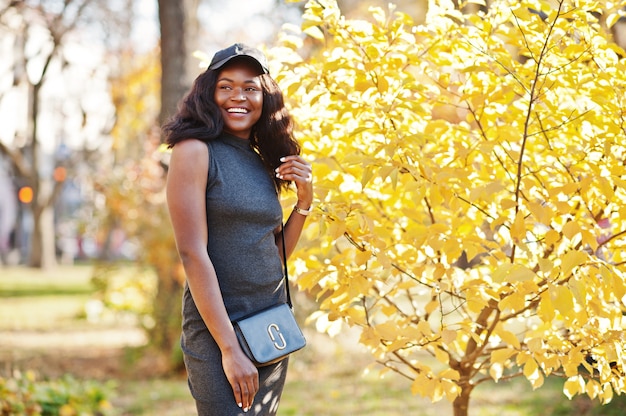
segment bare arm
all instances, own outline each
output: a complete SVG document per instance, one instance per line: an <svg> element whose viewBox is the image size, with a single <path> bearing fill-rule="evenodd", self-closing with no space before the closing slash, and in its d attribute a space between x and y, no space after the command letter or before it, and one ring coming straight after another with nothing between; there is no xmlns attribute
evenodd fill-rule
<svg viewBox="0 0 626 416"><path fill-rule="evenodd" d="M189 139L176 144L172 151L167 183L167 201L178 251L184 267L192 297L206 325L222 352L222 363L226 375L233 389L236 402L245 410L251 407L255 395L258 390L258 373L255 367L243 353L239 345L222 298L215 270L207 252L208 234L207 230L205 193L209 160L206 144L197 140Z"/></svg>
<svg viewBox="0 0 626 416"><path fill-rule="evenodd" d="M281 165L276 171L277 176L286 180L292 181L296 184L298 202L296 204L297 207L304 210L309 210L312 204L313 198L313 187L312 170L311 165L300 156L286 156ZM306 218L307 217L294 211L290 215L285 225L284 230L285 246L287 257L289 257L295 248L300 237ZM282 238L279 233L277 236L277 244L282 258L282 249L279 248L282 243Z"/></svg>

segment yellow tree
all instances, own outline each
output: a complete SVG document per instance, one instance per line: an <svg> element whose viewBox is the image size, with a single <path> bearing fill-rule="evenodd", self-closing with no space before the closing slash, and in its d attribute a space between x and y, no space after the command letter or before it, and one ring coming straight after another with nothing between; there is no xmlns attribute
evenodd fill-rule
<svg viewBox="0 0 626 416"><path fill-rule="evenodd" d="M161 33L160 54L150 52L140 57L132 48L122 52L119 57L118 73L111 80L113 100L116 108L116 123L112 131L115 165L111 174L104 175L99 183L107 202L105 217L107 231L122 229L138 246L136 256L140 266L147 266L156 275L156 288L145 288L140 278L135 280L151 303L145 310L136 308L150 316L146 320L150 343L157 354L167 359L163 368L154 360L153 371L172 370L182 365L179 345L182 292L185 275L177 253L167 212L164 188L169 155L161 144L160 123L176 111L176 106L186 89L188 61L195 62L187 53L196 33L195 11L198 5L197 0L160 0L158 4Z"/></svg>
<svg viewBox="0 0 626 416"><path fill-rule="evenodd" d="M372 9L371 21L344 19L333 0L308 1L301 31L316 41L312 58L301 58L303 33L284 33L281 44L272 51L284 64L278 78L292 105L306 153L314 157L318 207L307 231L310 242L302 244L299 285L317 294L325 320L361 327L360 342L369 348L378 363L412 380L411 391L436 401L445 398L453 402L455 416L467 415L472 390L481 383L523 376L537 389L548 375L563 377L565 395L586 394L605 403L626 390L624 371L626 287L626 53L612 42L609 29L619 19L623 2L573 1L492 1L484 13L464 14L465 2L431 1L424 24L416 26L407 15Z"/></svg>
<svg viewBox="0 0 626 416"><path fill-rule="evenodd" d="M96 180L97 189L105 196L106 205L101 222L107 235L122 229L127 238L137 245L138 277L143 274L143 267L149 268L156 276L155 288L145 286L143 281L138 278L133 282L148 301L148 307L140 312L148 315L151 319L146 319L150 344L157 354L173 360L164 364L177 366L181 364L178 359L178 341L180 334L180 312L184 274L180 264L167 214L164 191L165 173L163 168L165 153L160 151L160 130L156 123L160 107L159 101L161 68L158 61L158 55L151 51L141 56L131 49L119 55L119 72L111 80L111 93L116 109L117 118L112 130L114 161L112 168ZM97 276L106 277L110 265L105 262L97 272ZM137 307L144 302L136 302ZM170 368L158 368L165 371Z"/></svg>

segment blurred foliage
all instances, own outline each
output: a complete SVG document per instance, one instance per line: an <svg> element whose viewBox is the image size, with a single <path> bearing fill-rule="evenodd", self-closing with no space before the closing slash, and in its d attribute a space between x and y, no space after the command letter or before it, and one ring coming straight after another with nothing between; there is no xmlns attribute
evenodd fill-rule
<svg viewBox="0 0 626 416"><path fill-rule="evenodd" d="M319 297L321 311L315 315L319 328L338 334L344 322L361 330L360 341L386 371L394 371L412 381L411 392L436 400L452 401L456 415L467 415L471 392L478 384L523 377L536 389L551 375L564 377L564 395L585 394L604 403L626 392L625 320L626 306L626 100L626 52L614 43L609 29L621 18L626 2L554 1L430 1L424 24L418 25L404 13L372 7L370 20L346 19L333 0L307 1L302 27L286 30L273 60L285 63L277 78L290 102L306 155L314 159L317 206L301 245L298 283ZM304 38L318 42L312 58L303 58ZM435 366L423 362L424 353L436 359Z"/></svg>
<svg viewBox="0 0 626 416"><path fill-rule="evenodd" d="M152 317L153 305L156 292L157 278L154 272L151 268L124 262L116 262L114 263L103 263L95 267L92 281L98 296L97 300L93 298L86 306L86 318L90 321L105 321L111 318L112 320L133 323L138 323L147 330L154 328L155 323Z"/></svg>
<svg viewBox="0 0 626 416"><path fill-rule="evenodd" d="M34 372L30 371L24 373L16 372L13 377L7 378L0 377L0 416L104 416L113 414L113 408L109 400L114 387L111 383L104 383L93 381L78 380L69 375L55 380L38 380Z"/></svg>
<svg viewBox="0 0 626 416"><path fill-rule="evenodd" d="M157 124L160 75L158 54L150 53L144 56L129 53L121 55L118 73L112 81L112 93L118 116L113 130L115 159L110 171L104 173L97 178L96 188L104 198L105 204L103 223L110 236L117 231L122 233L127 247L134 247L129 253L117 251L119 245L109 244L107 260L132 259L139 264L136 270L141 278L126 280L122 291L113 287L114 283L102 278L114 269L109 262L103 263L96 272L109 303L122 293L148 297L150 307L145 302L134 312L150 314L150 319L143 318L144 327L148 328L150 344L170 357L177 348L180 331L180 306L184 276L175 245L165 201L165 163L163 159L168 155L160 150L160 131ZM144 278L146 268L156 276L155 286L151 287Z"/></svg>

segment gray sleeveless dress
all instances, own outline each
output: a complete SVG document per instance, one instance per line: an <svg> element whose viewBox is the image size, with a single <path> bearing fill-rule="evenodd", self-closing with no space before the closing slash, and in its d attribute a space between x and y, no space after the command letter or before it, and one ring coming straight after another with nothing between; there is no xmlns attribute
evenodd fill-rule
<svg viewBox="0 0 626 416"><path fill-rule="evenodd" d="M264 167L258 154L250 148L248 141L224 133L218 138L208 143L209 159L209 169L206 196L208 231L208 253L215 268L226 308L231 320L286 300L282 264L275 241L274 231L282 222L282 211L272 178ZM283 388L287 370L288 359L267 367L259 368L259 379L260 389L255 398L252 409L245 413L236 405L231 387L223 371L220 350L202 320L186 284L183 296L183 317L181 345L187 370L189 386L201 416L217 415L221 416L240 415L275 415Z"/></svg>

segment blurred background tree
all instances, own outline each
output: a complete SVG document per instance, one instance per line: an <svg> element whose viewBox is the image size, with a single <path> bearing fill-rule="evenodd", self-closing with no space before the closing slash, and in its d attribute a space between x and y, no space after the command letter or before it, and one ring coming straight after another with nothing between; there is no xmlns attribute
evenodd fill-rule
<svg viewBox="0 0 626 416"><path fill-rule="evenodd" d="M79 166L88 166L95 147L106 133L111 115L102 111L107 109L101 106L97 110L90 106L88 93L53 84L91 75L94 83L107 81L96 67L84 67L76 55L87 46L76 39L75 34L78 27L90 20L89 8L91 0L76 0L63 2L37 2L13 1L4 7L0 15L0 30L13 44L12 53L4 56L8 72L0 92L6 110L24 111L26 115L23 126L15 125L17 116L4 129L4 140L0 140L0 152L11 161L18 185L22 188L21 201L32 224L28 242L27 261L30 266L44 268L56 264L55 206L67 178L74 175ZM64 88L63 96L55 95L55 89ZM23 95L7 105L9 100L17 94ZM69 144L73 136L80 136L76 143ZM54 119L47 118L52 114L56 115Z"/></svg>

